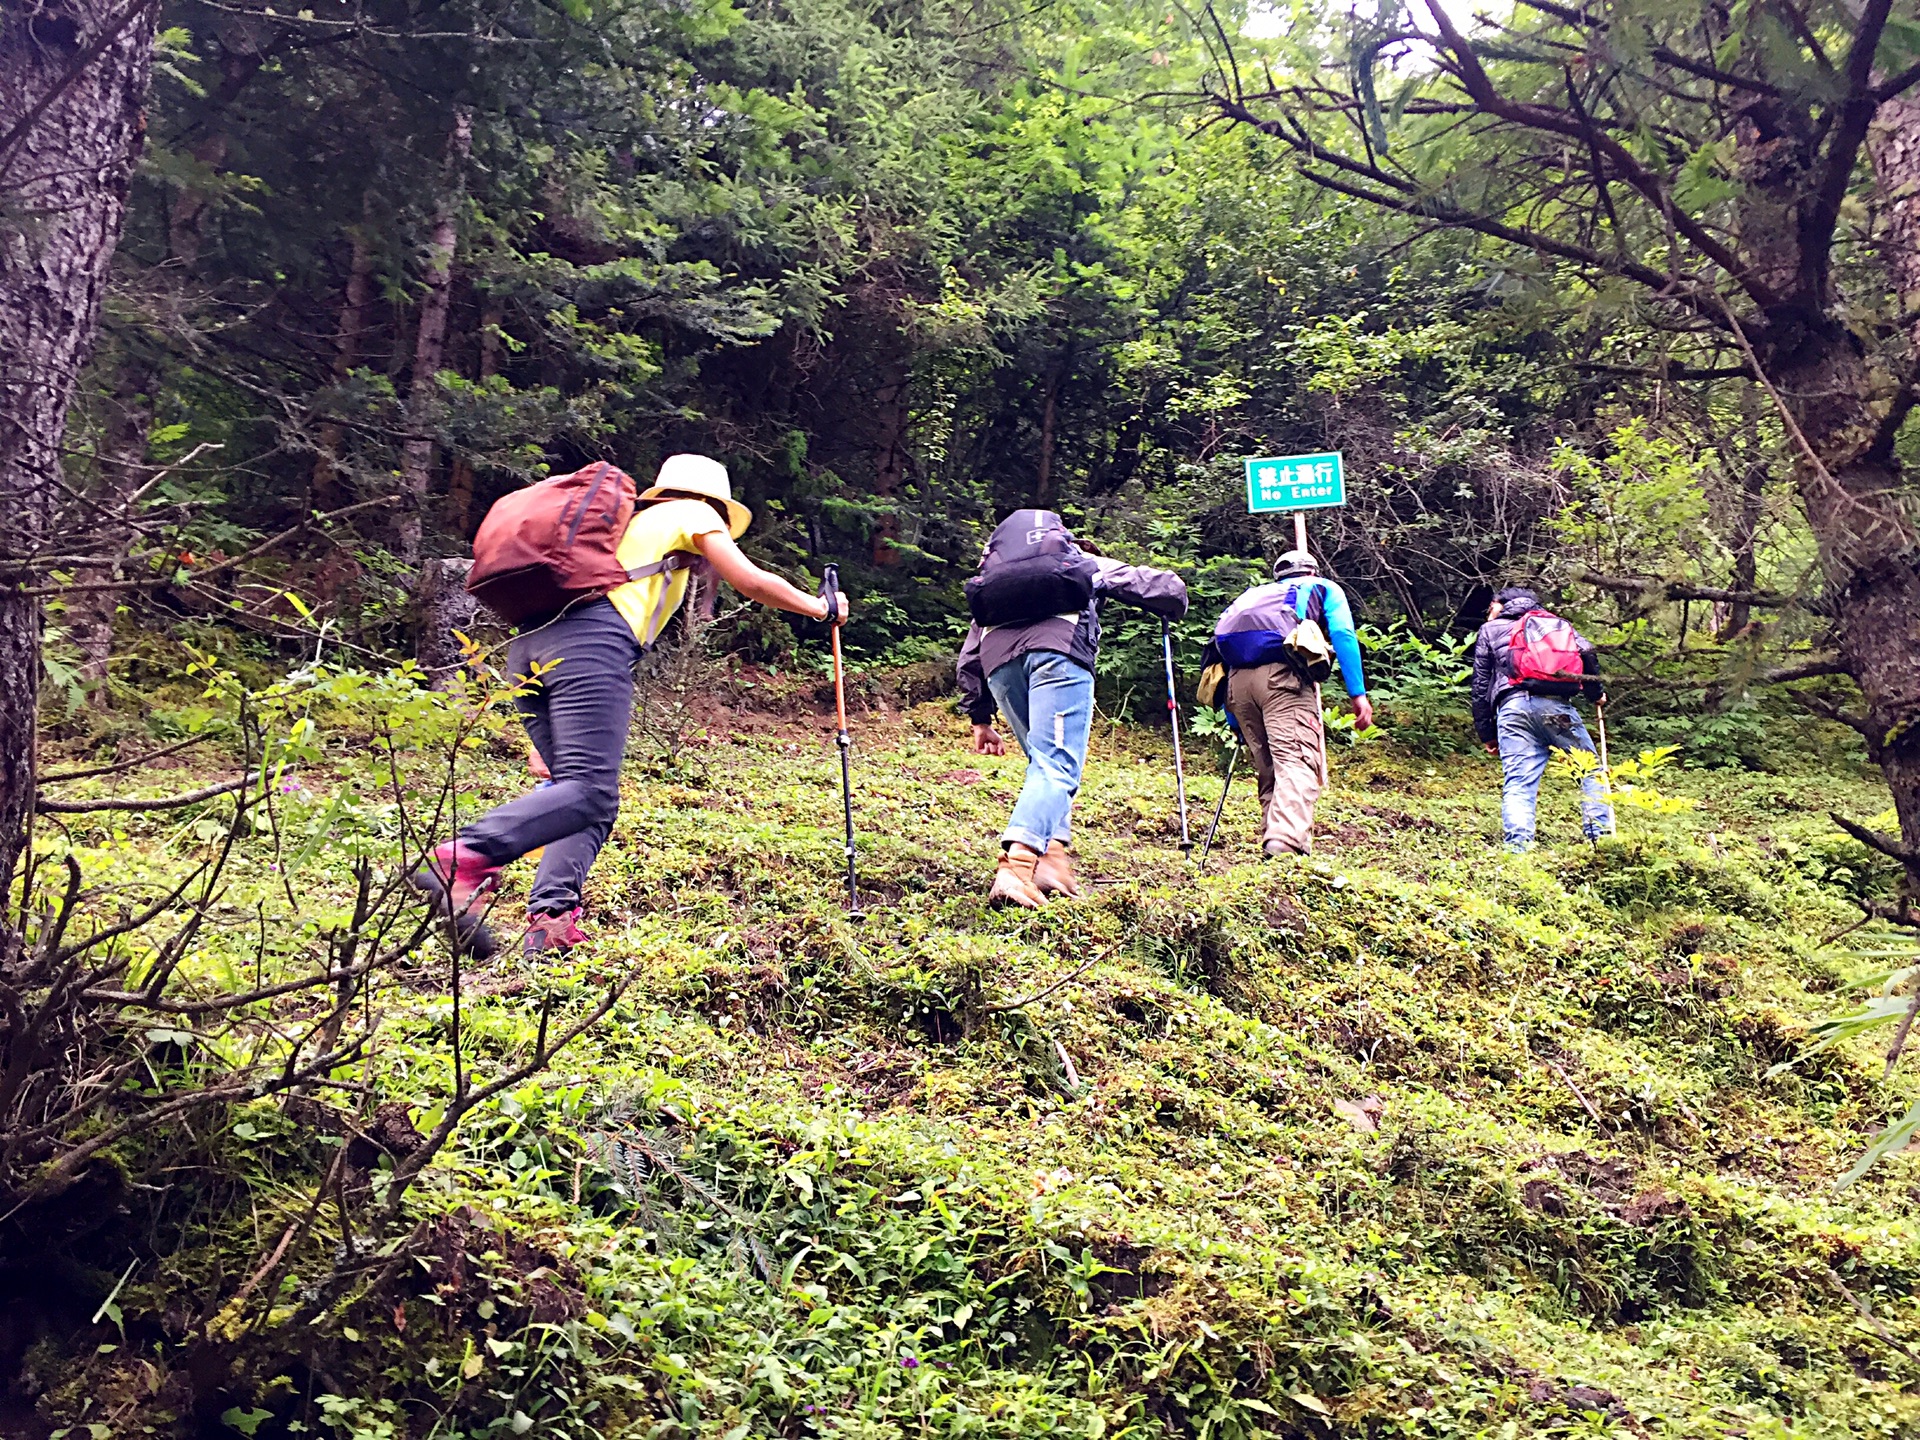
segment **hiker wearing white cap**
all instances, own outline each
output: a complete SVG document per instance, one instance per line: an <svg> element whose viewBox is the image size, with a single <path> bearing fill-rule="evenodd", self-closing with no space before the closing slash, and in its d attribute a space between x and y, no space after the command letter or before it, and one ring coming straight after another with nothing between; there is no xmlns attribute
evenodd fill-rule
<svg viewBox="0 0 1920 1440"><path fill-rule="evenodd" d="M1315 803L1327 780L1320 686L1337 661L1359 731L1371 727L1372 717L1350 605L1340 586L1319 576L1318 561L1307 551L1294 549L1281 556L1274 566L1274 582L1248 589L1223 613L1202 664L1215 659L1229 671L1216 693L1246 745L1255 768L1263 814L1263 850L1266 855L1309 854Z"/></svg>
<svg viewBox="0 0 1920 1440"><path fill-rule="evenodd" d="M475 539L473 591L519 627L508 653L509 672L526 690L515 702L550 783L489 812L432 852L414 883L434 898L475 953L490 953L495 943L482 922L485 898L507 862L545 846L530 896L524 947L529 953L579 944L583 880L618 815L620 774L632 708L634 665L685 600L693 572L710 572L746 598L817 620L829 619L828 602L751 563L735 544L753 517L732 495L726 467L705 456L677 453L663 462L652 486L635 496L631 479L611 465L594 466L516 493L497 505ZM848 607L842 594L831 618L844 619Z"/></svg>

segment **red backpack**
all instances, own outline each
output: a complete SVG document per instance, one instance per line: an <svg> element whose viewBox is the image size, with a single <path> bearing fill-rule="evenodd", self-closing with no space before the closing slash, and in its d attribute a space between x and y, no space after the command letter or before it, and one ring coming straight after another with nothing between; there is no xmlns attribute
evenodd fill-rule
<svg viewBox="0 0 1920 1440"><path fill-rule="evenodd" d="M634 480L622 470L605 462L596 462L570 474L552 477L501 498L492 506L476 534L466 590L512 625L555 615L575 601L606 592L632 578L615 554L632 518L638 497Z"/></svg>
<svg viewBox="0 0 1920 1440"><path fill-rule="evenodd" d="M1585 666L1579 647L1579 634L1568 621L1543 609L1532 609L1518 618L1509 636L1511 664L1515 683L1530 681L1577 682L1585 677Z"/></svg>

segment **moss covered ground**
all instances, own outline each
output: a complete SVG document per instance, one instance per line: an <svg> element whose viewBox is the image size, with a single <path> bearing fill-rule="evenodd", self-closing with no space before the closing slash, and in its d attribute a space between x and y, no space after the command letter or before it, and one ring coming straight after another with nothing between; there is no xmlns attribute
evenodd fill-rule
<svg viewBox="0 0 1920 1440"><path fill-rule="evenodd" d="M1417 756L1390 738L1337 750L1312 860L1259 860L1250 783L1242 778L1205 872L1179 854L1166 733L1100 722L1075 825L1088 896L1033 915L987 912L981 899L1021 761L973 756L948 705L934 701L860 716L855 771L865 918L842 904L837 758L815 712L678 714L671 756L642 738L613 840L592 877L591 946L536 971L510 953L464 975L465 1063L494 1074L532 1047L543 995L568 1008L610 972L639 971L617 1010L534 1079L476 1113L411 1193L398 1241L373 1229L384 1157L335 1203L315 1201L335 1140L310 1101L245 1104L121 1162L145 1182L75 1270L76 1316L44 1326L24 1360L34 1393L20 1433L401 1436L1448 1436L1894 1436L1920 1432L1920 1247L1913 1158L1897 1155L1844 1193L1832 1183L1911 1096L1862 1042L1769 1077L1805 1046L1808 1022L1841 1009L1851 858L1825 814L1884 810L1885 792L1848 763L1792 776L1675 770L1658 782L1692 809L1624 812L1619 840L1579 845L1571 785L1549 779L1538 853L1497 854L1496 764L1478 753ZM327 1105L428 1130L450 1082L445 949L424 953L387 993L379 1043ZM172 816L74 829L90 862L179 842ZM524 782L504 745L476 765L462 808L507 795ZM298 898L315 916L346 901L345 865L312 856ZM272 853L253 840L233 883L235 912L272 893ZM1193 758L1195 830L1218 791L1217 751ZM242 1291L294 1221L302 1238L260 1295ZM368 1279L313 1311L319 1276L357 1264ZM328 804L328 771L314 768L287 808ZM131 1261L111 1306L86 1314Z"/></svg>

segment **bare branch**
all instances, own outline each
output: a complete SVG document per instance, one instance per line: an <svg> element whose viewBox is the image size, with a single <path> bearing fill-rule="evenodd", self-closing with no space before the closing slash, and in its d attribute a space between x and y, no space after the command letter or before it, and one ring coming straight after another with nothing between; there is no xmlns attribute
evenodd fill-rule
<svg viewBox="0 0 1920 1440"><path fill-rule="evenodd" d="M1747 605L1765 608L1781 608L1797 606L1801 603L1798 597L1767 591L1745 591L1691 585L1652 577L1612 576L1586 570L1576 577L1580 582L1605 590L1674 602L1697 601Z"/></svg>
<svg viewBox="0 0 1920 1440"><path fill-rule="evenodd" d="M262 542L243 554L196 570L191 578L198 583L249 562L318 525L343 519L355 514L400 503L399 496L383 496L310 517ZM61 596L79 593L136 590L167 583L170 577L154 576L142 579L72 584L59 584L17 589L16 594L37 597Z"/></svg>
<svg viewBox="0 0 1920 1440"><path fill-rule="evenodd" d="M213 736L202 734L142 755L132 760L110 765L39 775L36 780L41 784L90 778L123 772L139 768L152 762L206 742Z"/></svg>
<svg viewBox="0 0 1920 1440"><path fill-rule="evenodd" d="M549 1043L543 1034L531 1060L485 1085L450 1095L444 1115L421 1147L395 1164L384 1211L388 1224L397 1216L407 1189L420 1172L444 1146L464 1117L483 1102L531 1077L545 1067L555 1055L611 1011L640 973L635 969L610 986L597 1007Z"/></svg>
<svg viewBox="0 0 1920 1440"><path fill-rule="evenodd" d="M1603 152L1625 182L1664 215L1675 230L1747 293L1763 310L1777 303L1778 297L1702 224L1675 207L1665 181L1644 167L1636 156L1601 127L1554 107L1513 101L1499 91L1439 0L1426 0L1456 75L1470 96L1488 113L1530 129L1592 144ZM1883 5L1891 0L1874 0Z"/></svg>
<svg viewBox="0 0 1920 1440"><path fill-rule="evenodd" d="M35 809L41 813L88 813L104 811L152 811L182 808L242 789L252 783L255 777L250 774L236 779L178 795L150 798L115 798L93 801L58 801L36 798Z"/></svg>
<svg viewBox="0 0 1920 1440"><path fill-rule="evenodd" d="M1107 959L1119 948L1117 944L1096 954L1070 973L1042 990L1016 1001L984 1007L982 1014L1008 1013L1020 1009L1044 999L1081 977L1096 965Z"/></svg>
<svg viewBox="0 0 1920 1440"><path fill-rule="evenodd" d="M1900 838L1865 826L1830 811L1829 814L1834 823L1859 842L1911 869L1920 869L1920 850L1905 845Z"/></svg>

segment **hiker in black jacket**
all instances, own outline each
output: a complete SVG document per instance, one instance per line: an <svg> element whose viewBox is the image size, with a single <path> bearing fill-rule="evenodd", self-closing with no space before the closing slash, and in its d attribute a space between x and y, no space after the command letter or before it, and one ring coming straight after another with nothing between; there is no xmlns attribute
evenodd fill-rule
<svg viewBox="0 0 1920 1440"><path fill-rule="evenodd" d="M1604 702L1597 655L1591 643L1542 610L1536 593L1521 586L1499 591L1480 630L1475 649L1471 696L1476 731L1490 753L1499 755L1503 769L1502 824L1505 847L1516 854L1530 848L1535 838L1537 792L1550 756L1555 750L1579 750L1592 754L1596 748L1571 700L1578 693L1595 702ZM1520 622L1534 611L1561 627L1578 654L1579 678L1554 679L1522 674L1514 656L1514 637ZM1582 825L1589 842L1613 831L1613 818L1606 787L1596 768L1582 778Z"/></svg>
<svg viewBox="0 0 1920 1440"><path fill-rule="evenodd" d="M996 712L1005 717L1028 758L1025 782L1002 838L1002 850L988 902L1040 909L1051 894L1078 896L1069 847L1072 804L1084 769L1093 709L1093 669L1099 644L1101 599L1112 596L1176 621L1185 614L1189 598L1183 581L1170 571L1126 565L1085 552L1053 511L1021 509L996 526L982 559L981 579L995 569L995 561L1030 548L1057 556L1063 573L1079 576L1078 587L1054 592L1039 610L1010 615L1000 623L973 622L958 660L957 678L978 753L1005 754L1005 742L993 724Z"/></svg>

